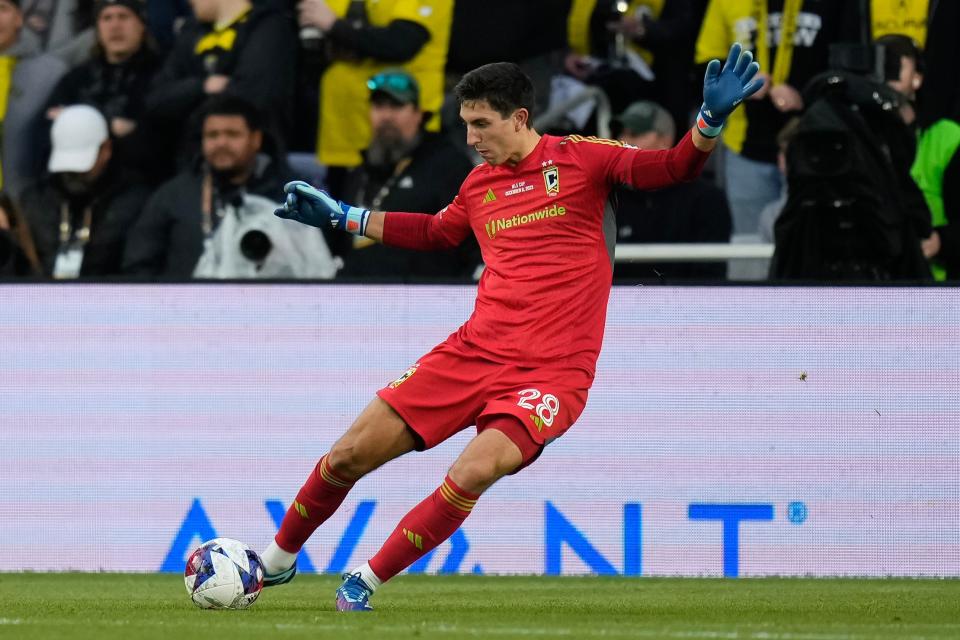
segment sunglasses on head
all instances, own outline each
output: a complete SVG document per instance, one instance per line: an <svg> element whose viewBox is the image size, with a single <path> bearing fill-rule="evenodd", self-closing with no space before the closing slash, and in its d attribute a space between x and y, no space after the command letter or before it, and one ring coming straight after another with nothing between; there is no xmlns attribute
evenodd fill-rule
<svg viewBox="0 0 960 640"><path fill-rule="evenodd" d="M372 91L380 89L386 88L398 91L410 91L414 86L412 79L408 76L394 73L381 73L374 76L367 81L368 89Z"/></svg>

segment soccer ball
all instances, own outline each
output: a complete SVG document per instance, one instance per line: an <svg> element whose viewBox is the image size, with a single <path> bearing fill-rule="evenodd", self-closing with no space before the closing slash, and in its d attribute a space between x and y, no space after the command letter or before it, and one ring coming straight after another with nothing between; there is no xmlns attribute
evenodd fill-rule
<svg viewBox="0 0 960 640"><path fill-rule="evenodd" d="M216 538L203 544L194 551L187 560L184 578L187 591L193 601L198 607L206 609L246 609L256 601L263 587L263 573L262 562L258 555L242 542L227 538Z"/></svg>

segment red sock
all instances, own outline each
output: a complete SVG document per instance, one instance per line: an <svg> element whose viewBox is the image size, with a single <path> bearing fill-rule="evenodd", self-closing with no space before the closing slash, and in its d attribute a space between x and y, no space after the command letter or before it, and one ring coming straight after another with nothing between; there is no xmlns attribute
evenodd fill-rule
<svg viewBox="0 0 960 640"><path fill-rule="evenodd" d="M288 510L275 537L275 541L280 548L290 553L297 553L313 532L337 510L354 484L335 475L324 455L299 491L294 502Z"/></svg>
<svg viewBox="0 0 960 640"><path fill-rule="evenodd" d="M369 560L369 566L382 581L389 580L447 539L458 529L470 513L480 495L463 491L447 476L439 488L402 518L397 527L374 557Z"/></svg>

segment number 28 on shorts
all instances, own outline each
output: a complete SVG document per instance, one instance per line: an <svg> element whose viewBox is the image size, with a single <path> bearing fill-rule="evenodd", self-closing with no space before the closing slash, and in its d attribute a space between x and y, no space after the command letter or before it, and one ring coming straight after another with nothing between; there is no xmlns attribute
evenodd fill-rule
<svg viewBox="0 0 960 640"><path fill-rule="evenodd" d="M544 427L548 428L552 426L560 407L560 402L557 397L551 394L542 394L540 390L531 388L522 390L518 392L519 400L517 404L522 408L534 412L530 416L537 428L541 433Z"/></svg>

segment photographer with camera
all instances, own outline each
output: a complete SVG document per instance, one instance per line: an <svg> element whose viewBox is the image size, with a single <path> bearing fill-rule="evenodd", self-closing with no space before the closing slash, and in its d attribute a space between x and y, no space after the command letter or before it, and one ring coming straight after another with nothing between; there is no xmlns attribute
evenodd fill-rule
<svg viewBox="0 0 960 640"><path fill-rule="evenodd" d="M770 272L773 278L816 280L899 280L922 281L930 279L930 270L924 258L931 236L930 210L909 172L917 151L912 100L922 83L923 56L908 37L890 34L869 45L836 46L831 52L831 70L815 77L804 89L803 98L807 105L786 150L788 193L785 205L775 225L776 249Z"/></svg>
<svg viewBox="0 0 960 640"><path fill-rule="evenodd" d="M284 232L251 224L248 218L257 212L266 213L263 201L276 202L283 199L283 184L291 179L286 165L262 152L263 130L259 112L249 103L239 98L225 95L211 99L205 110L202 125L202 158L165 184L154 194L131 232L124 260L124 272L131 275L180 280L193 277L201 258L207 254L221 256L215 262L234 266L211 274L208 264L202 277L238 277L267 275L332 277L334 270L328 258L317 269L303 268L263 272L267 259L288 261L292 258L271 250L285 245ZM316 260L323 261L326 249L321 233L304 234L304 241L313 240L307 251L316 251ZM240 269L244 246L253 269ZM262 232L267 238L255 236L242 243L245 230Z"/></svg>

